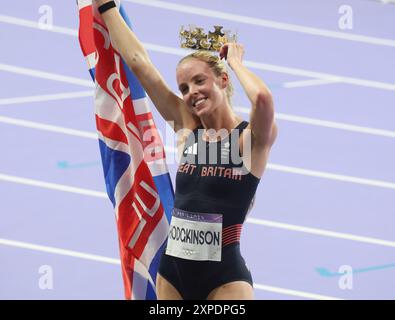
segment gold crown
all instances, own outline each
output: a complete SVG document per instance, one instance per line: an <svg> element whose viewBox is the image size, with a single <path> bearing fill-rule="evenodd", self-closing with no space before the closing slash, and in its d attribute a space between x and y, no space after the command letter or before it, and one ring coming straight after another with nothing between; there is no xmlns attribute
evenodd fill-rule
<svg viewBox="0 0 395 320"><path fill-rule="evenodd" d="M181 48L188 48L196 50L219 51L223 44L230 42L237 42L237 34L235 33L232 34L229 30L222 30L223 26L214 26L214 32L209 31L208 34L204 32L203 28L197 27L190 25L188 31L182 26L179 34L180 36Z"/></svg>

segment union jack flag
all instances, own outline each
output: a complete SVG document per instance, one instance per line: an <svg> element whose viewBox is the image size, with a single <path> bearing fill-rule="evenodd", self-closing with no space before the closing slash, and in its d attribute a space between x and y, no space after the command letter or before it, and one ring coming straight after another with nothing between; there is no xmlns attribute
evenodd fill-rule
<svg viewBox="0 0 395 320"><path fill-rule="evenodd" d="M91 0L77 0L80 19L79 38L82 51L88 63L90 73L96 85L95 94L95 115L107 194L114 207L118 232L122 272L126 299L156 299L155 286L156 277L160 256L165 246L174 200L174 192L166 163L163 145L155 126L146 95L141 85L117 52L112 46L109 33L98 12ZM121 14L127 24L131 26L120 1L116 1Z"/></svg>

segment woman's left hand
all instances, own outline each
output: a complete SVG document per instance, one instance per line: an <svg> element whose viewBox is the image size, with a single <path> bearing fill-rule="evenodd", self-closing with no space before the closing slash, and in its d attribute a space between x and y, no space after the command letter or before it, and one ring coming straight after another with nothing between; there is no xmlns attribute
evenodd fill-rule
<svg viewBox="0 0 395 320"><path fill-rule="evenodd" d="M241 64L243 59L244 53L244 47L242 44L234 43L225 43L221 48L219 53L220 59L225 58L231 68L235 63L239 63Z"/></svg>

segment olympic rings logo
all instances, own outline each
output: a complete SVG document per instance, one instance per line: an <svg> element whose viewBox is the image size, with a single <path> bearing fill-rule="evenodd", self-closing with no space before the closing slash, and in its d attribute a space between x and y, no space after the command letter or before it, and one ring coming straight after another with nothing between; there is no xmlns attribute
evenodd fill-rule
<svg viewBox="0 0 395 320"><path fill-rule="evenodd" d="M195 252L194 250L186 249L182 250L184 251L185 255L190 256Z"/></svg>

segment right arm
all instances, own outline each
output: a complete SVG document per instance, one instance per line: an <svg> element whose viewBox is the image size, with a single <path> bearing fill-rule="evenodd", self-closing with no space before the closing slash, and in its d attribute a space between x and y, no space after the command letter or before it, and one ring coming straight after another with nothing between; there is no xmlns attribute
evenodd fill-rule
<svg viewBox="0 0 395 320"><path fill-rule="evenodd" d="M153 102L159 112L166 121L174 121L174 130L176 131L186 126L193 122L193 118L184 105L184 101L175 94L168 86L159 72L152 63L147 52L138 38L125 22L117 9L113 8L104 12L101 16L109 31L111 40L114 45L128 66L136 76ZM110 1L106 0L95 0L98 6Z"/></svg>

